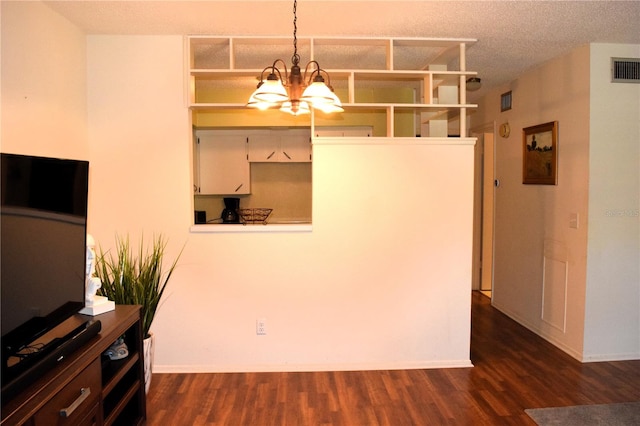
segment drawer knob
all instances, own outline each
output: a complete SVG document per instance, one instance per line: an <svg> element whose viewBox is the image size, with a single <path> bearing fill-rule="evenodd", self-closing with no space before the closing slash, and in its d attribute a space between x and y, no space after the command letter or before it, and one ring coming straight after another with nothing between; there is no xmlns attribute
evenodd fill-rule
<svg viewBox="0 0 640 426"><path fill-rule="evenodd" d="M76 400L72 404L65 408L61 409L59 413L61 417L67 418L71 416L71 415L84 401L91 393L90 388L80 388L80 394Z"/></svg>

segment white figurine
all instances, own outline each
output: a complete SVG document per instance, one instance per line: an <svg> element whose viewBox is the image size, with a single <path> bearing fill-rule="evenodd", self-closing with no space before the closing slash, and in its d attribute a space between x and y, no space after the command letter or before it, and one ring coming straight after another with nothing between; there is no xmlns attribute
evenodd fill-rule
<svg viewBox="0 0 640 426"><path fill-rule="evenodd" d="M87 233L86 257L85 296L85 306L93 306L95 297L97 290L101 288L101 281L95 274L95 243L93 237Z"/></svg>
<svg viewBox="0 0 640 426"><path fill-rule="evenodd" d="M87 234L86 249L85 292L85 307L79 313L93 316L111 311L115 309L115 304L113 301L109 301L107 297L95 295L97 291L101 286L101 280L95 274L95 261L96 257L95 252L95 242L93 238L90 234Z"/></svg>

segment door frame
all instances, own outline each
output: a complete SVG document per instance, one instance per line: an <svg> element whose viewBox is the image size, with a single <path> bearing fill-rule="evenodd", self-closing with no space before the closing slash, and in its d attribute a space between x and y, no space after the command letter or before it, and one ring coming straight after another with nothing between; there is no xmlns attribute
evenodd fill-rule
<svg viewBox="0 0 640 426"><path fill-rule="evenodd" d="M471 129L470 135L477 138L474 160L475 165L474 178L474 218L472 272L472 290L493 291L495 236L495 192L496 188L495 167L495 161L496 123L494 122Z"/></svg>

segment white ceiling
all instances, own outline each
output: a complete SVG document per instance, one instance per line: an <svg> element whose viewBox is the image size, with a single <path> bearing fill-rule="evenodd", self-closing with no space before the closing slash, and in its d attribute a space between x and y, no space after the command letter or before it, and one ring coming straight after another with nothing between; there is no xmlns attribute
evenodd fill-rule
<svg viewBox="0 0 640 426"><path fill-rule="evenodd" d="M479 41L467 49L467 69L477 71L484 89L469 96L471 103L488 88L511 81L524 71L589 42L640 44L640 1L436 1L424 0L402 1L320 0L299 0L297 7L298 36L365 36L474 38ZM86 1L44 1L53 9L64 16L88 34L177 34L293 36L293 0L275 0L125 1Z"/></svg>

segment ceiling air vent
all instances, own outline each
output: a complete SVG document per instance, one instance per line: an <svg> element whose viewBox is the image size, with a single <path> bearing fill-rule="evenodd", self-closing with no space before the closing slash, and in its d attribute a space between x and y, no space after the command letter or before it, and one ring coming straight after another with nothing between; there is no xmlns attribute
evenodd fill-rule
<svg viewBox="0 0 640 426"><path fill-rule="evenodd" d="M612 82L635 83L640 83L640 58L612 58Z"/></svg>

